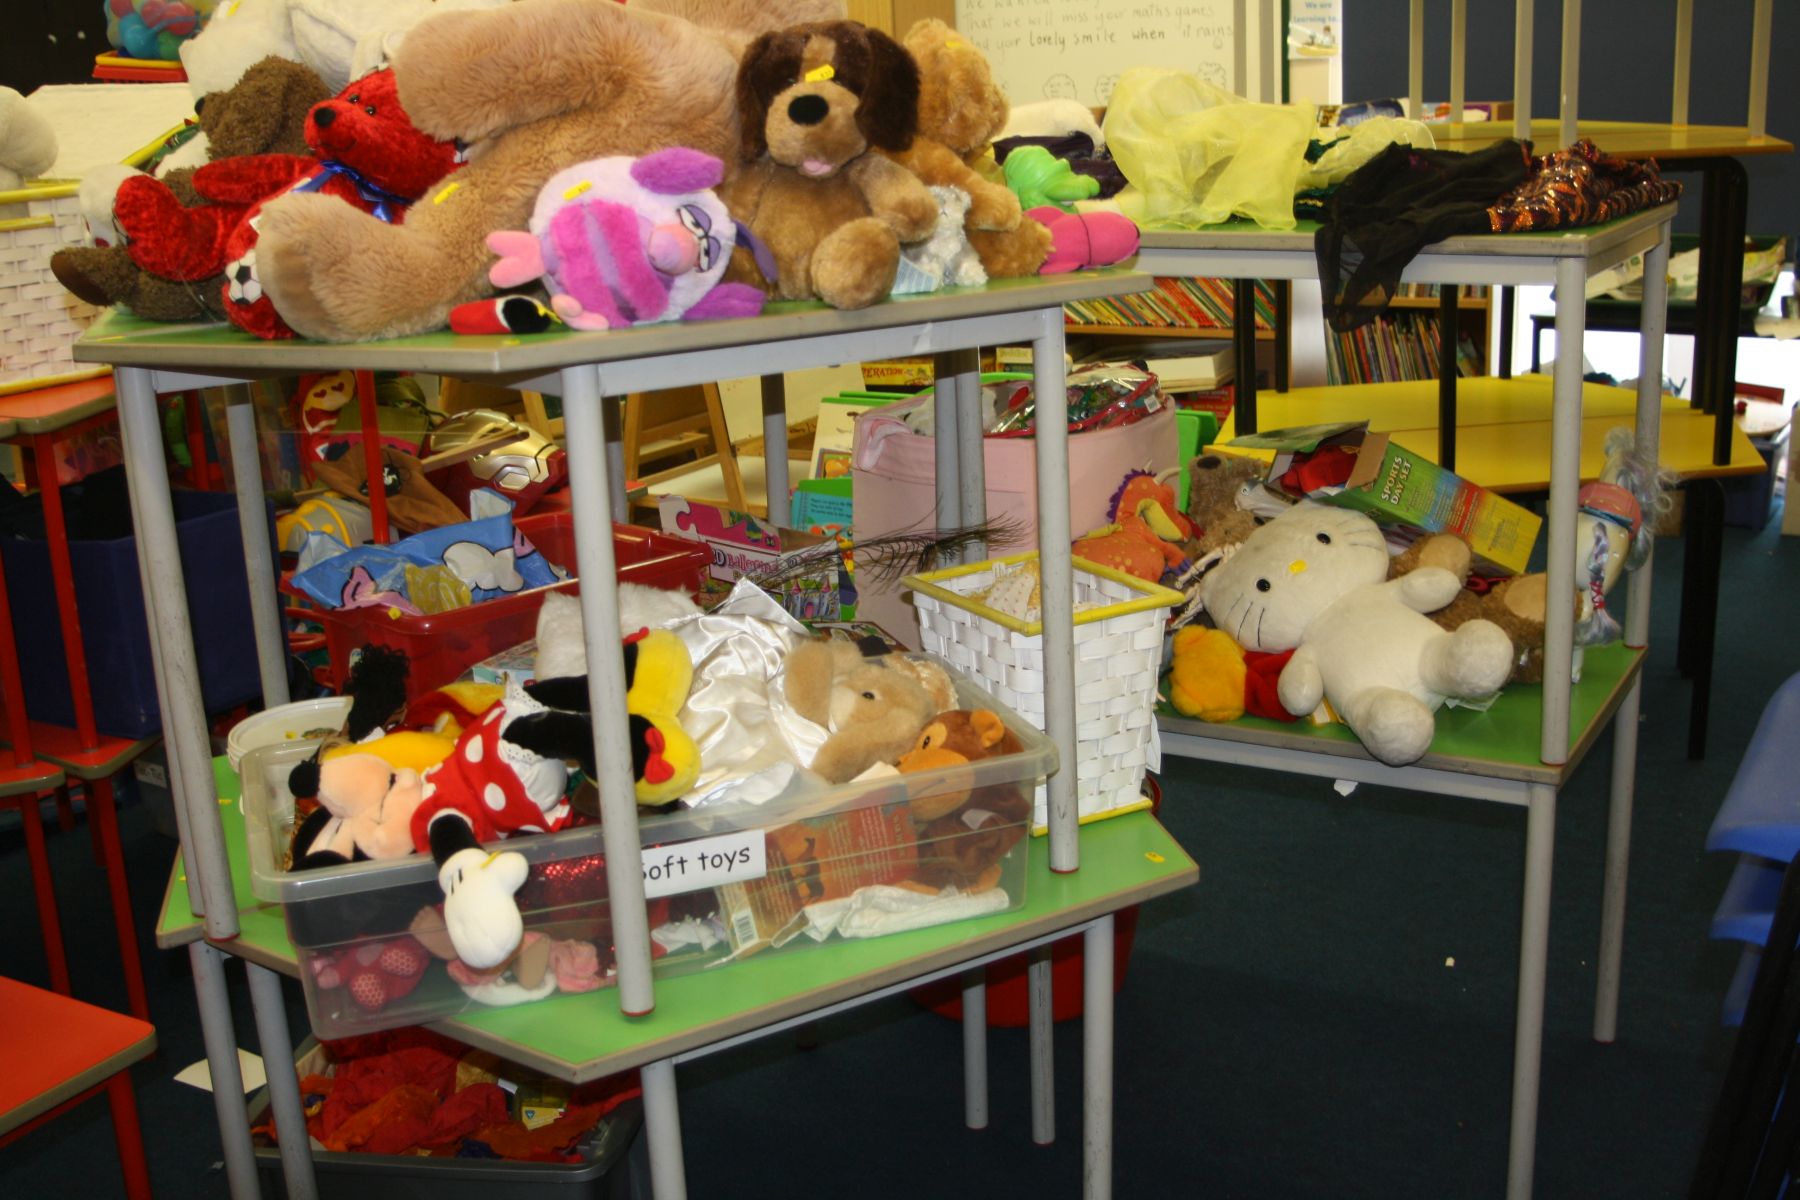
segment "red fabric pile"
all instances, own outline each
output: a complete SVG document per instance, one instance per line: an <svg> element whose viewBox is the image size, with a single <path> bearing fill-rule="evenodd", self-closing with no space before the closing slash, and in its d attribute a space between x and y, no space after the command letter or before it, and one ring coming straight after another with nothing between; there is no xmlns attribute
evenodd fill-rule
<svg viewBox="0 0 1800 1200"><path fill-rule="evenodd" d="M388 1154L490 1157L542 1162L580 1162L575 1144L617 1105L640 1094L635 1072L578 1087L562 1117L532 1130L510 1115L508 1094L493 1082L476 1082L457 1088L458 1063L469 1051L458 1043L420 1028L411 1027L383 1033L322 1043L336 1067L332 1074L302 1076L300 1087L310 1135L328 1150ZM272 1120L257 1130L275 1140Z"/></svg>

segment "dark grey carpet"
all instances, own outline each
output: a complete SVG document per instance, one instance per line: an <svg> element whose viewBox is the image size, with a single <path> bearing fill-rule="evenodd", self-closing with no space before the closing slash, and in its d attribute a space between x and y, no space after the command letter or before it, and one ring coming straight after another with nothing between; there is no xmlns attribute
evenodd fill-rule
<svg viewBox="0 0 1800 1200"><path fill-rule="evenodd" d="M1203 867L1200 886L1146 908L1118 1012L1115 1191L1122 1197L1492 1197L1500 1194L1506 1151L1523 811L1366 788L1343 800L1323 782L1175 761L1165 776L1164 820ZM1708 941L1707 922L1731 864L1700 846L1766 697L1799 666L1800 541L1777 537L1778 518L1763 534L1728 531L1712 739L1705 762L1685 759L1688 690L1672 666L1682 546L1669 540L1659 554L1653 657L1647 671L1620 1038L1607 1048L1589 1038L1610 743L1604 739L1560 799L1537 1185L1542 1198L1682 1195L1731 1042L1717 1017L1737 948ZM1024 1032L999 1029L992 1039L993 1127L980 1134L962 1128L959 1029L901 999L824 1021L815 1050L782 1036L682 1067L682 1115L692 1194L699 1197L1075 1196L1080 1184L1079 1025L1057 1029L1058 1143L1046 1149L1029 1143ZM173 849L140 805L121 814L162 1053L135 1071L156 1189L169 1197L224 1196L210 1098L169 1078L202 1054L185 955L157 953L148 940ZM0 1189L9 1196L110 1195L120 1190L105 1105L96 1101L0 1152ZM103 882L80 830L50 838L77 991L84 999L123 1005ZM15 826L0 836L0 972L46 983L24 853ZM254 1047L254 1032L235 965L242 1040Z"/></svg>

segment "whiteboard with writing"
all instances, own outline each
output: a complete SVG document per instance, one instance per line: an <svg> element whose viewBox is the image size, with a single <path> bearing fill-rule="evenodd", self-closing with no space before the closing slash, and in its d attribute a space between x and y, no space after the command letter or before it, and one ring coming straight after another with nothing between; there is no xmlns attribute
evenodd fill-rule
<svg viewBox="0 0 1800 1200"><path fill-rule="evenodd" d="M986 55L1001 86L1014 106L1055 98L1072 98L1093 107L1107 104L1120 73L1130 66L1162 66L1190 71L1225 89L1236 91L1235 0L956 0L956 29Z"/></svg>

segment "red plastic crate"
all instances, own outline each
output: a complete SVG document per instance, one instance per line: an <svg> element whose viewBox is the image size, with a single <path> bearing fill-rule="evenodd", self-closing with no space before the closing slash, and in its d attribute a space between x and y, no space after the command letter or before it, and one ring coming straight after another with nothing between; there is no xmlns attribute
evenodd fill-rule
<svg viewBox="0 0 1800 1200"><path fill-rule="evenodd" d="M569 569L576 578L439 614L422 616L390 616L388 609L368 608L316 612L311 616L324 626L332 684L341 686L348 674L352 653L371 643L406 652L411 664L407 692L409 700L454 680L474 664L533 637L538 612L547 591L578 591L579 568L576 557L572 515L564 511L520 517L516 525L551 562ZM711 564L710 550L702 544L638 527L614 523L614 551L618 580L699 594Z"/></svg>

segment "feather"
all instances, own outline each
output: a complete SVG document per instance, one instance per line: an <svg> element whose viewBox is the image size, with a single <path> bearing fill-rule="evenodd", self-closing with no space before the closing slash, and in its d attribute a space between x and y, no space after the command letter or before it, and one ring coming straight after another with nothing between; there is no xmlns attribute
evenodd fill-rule
<svg viewBox="0 0 1800 1200"><path fill-rule="evenodd" d="M778 564L774 569L749 576L760 586L772 591L795 581L815 577L841 560L843 554L850 553L858 576L885 583L897 582L902 577L958 562L964 550L983 544L990 551L997 547L1016 545L1025 539L1020 521L1012 518L1004 518L952 529L913 529L860 540L829 541L797 553Z"/></svg>

